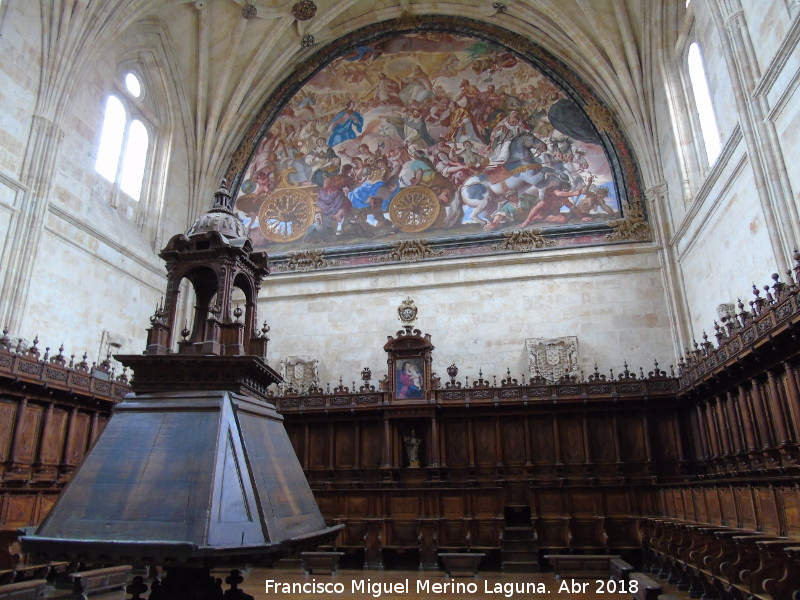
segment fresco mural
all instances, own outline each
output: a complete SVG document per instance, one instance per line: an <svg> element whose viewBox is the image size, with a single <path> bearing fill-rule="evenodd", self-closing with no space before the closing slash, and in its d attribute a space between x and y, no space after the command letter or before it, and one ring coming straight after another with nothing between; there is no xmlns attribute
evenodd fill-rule
<svg viewBox="0 0 800 600"><path fill-rule="evenodd" d="M505 48L465 35L437 32L419 32L400 35L355 48L324 66L287 102L257 146L240 179L236 207L248 228L254 247L276 253L315 249L344 248L409 240L453 238L468 239L516 229L579 231L621 216L620 201L612 169L596 129L575 102L546 75Z"/></svg>

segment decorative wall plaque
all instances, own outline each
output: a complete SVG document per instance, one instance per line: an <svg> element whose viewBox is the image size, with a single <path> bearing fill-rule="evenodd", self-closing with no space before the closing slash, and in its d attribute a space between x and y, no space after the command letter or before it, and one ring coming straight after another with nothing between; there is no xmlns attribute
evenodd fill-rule
<svg viewBox="0 0 800 600"><path fill-rule="evenodd" d="M533 376L540 376L554 383L564 376L573 377L579 377L578 356L578 344L576 335L553 338L527 338L526 343L529 359L529 369Z"/></svg>
<svg viewBox="0 0 800 600"><path fill-rule="evenodd" d="M318 373L319 359L307 357L290 356L281 360L281 375L283 379L282 390L284 394L293 391L303 393L308 392L310 387L318 385Z"/></svg>

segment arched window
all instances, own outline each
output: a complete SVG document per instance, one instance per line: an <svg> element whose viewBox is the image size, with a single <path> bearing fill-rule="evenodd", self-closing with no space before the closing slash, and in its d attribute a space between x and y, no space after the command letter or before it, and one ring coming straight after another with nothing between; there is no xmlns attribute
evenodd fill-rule
<svg viewBox="0 0 800 600"><path fill-rule="evenodd" d="M119 95L108 95L95 168L98 173L132 199L138 201L142 193L150 143L150 137L139 101L143 97L144 90L138 77L133 72L128 72L123 79L124 87Z"/></svg>
<svg viewBox="0 0 800 600"><path fill-rule="evenodd" d="M709 165L713 164L719 155L721 148L719 131L717 125L700 47L697 42L692 42L689 48L687 56L688 70L693 95L707 158Z"/></svg>

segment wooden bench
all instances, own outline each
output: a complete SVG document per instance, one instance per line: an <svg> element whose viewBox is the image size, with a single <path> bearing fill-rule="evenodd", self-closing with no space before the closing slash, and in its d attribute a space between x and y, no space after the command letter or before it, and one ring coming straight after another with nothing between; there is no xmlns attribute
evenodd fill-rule
<svg viewBox="0 0 800 600"><path fill-rule="evenodd" d="M611 572L611 568L610 564L611 560L621 558L617 555L568 555L553 554L545 556L558 578L608 578Z"/></svg>
<svg viewBox="0 0 800 600"><path fill-rule="evenodd" d="M629 577L629 581L637 581L638 585L635 593L633 593L633 598L636 600L658 600L660 595L662 594L662 586L658 583L646 575L641 573L631 573Z"/></svg>
<svg viewBox="0 0 800 600"><path fill-rule="evenodd" d="M437 554L442 561L447 577L464 576L477 576L479 564L486 554L482 553L451 552L441 552Z"/></svg>
<svg viewBox="0 0 800 600"><path fill-rule="evenodd" d="M14 583L22 582L35 579L46 579L50 571L50 563L38 564L31 565L19 564L14 567Z"/></svg>
<svg viewBox="0 0 800 600"><path fill-rule="evenodd" d="M621 558L616 557L609 560L610 574L611 579L618 581L628 581L630 573L632 573L634 569L632 565L631 565Z"/></svg>
<svg viewBox="0 0 800 600"><path fill-rule="evenodd" d="M22 582L0 585L0 600L39 600L44 597L44 592L47 582L45 579L35 579Z"/></svg>
<svg viewBox="0 0 800 600"><path fill-rule="evenodd" d="M72 592L73 598L84 598L90 594L98 592L124 588L127 582L128 575L133 568L129 565L118 566L82 571L67 575L72 582Z"/></svg>
<svg viewBox="0 0 800 600"><path fill-rule="evenodd" d="M301 565L306 574L318 573L327 574L336 574L340 557L345 554L342 552L330 552L318 551L316 552L301 552Z"/></svg>

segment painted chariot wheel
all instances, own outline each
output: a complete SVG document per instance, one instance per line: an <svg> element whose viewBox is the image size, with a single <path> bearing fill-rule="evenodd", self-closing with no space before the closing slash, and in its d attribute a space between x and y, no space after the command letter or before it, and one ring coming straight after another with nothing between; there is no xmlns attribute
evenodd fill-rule
<svg viewBox="0 0 800 600"><path fill-rule="evenodd" d="M393 198L389 205L389 213L392 223L404 232L413 233L424 231L433 225L436 221L440 211L440 203L436 194L429 188L422 186L412 186L403 189Z"/></svg>
<svg viewBox="0 0 800 600"><path fill-rule="evenodd" d="M277 190L271 193L262 203L258 213L260 230L267 240L274 242L290 242L301 238L314 220L316 209L316 205L313 197L309 191L298 188L287 188Z"/></svg>

